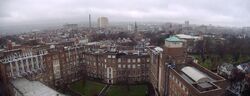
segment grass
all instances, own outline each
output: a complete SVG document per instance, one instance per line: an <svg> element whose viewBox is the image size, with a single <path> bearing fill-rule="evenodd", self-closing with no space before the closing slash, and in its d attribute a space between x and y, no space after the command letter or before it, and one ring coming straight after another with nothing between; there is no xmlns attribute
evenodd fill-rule
<svg viewBox="0 0 250 96"><path fill-rule="evenodd" d="M99 94L99 93L105 85L103 84L91 81L88 81L88 80L84 82L85 81L80 80L80 81L74 83L70 86L72 90L73 89L75 91L80 93L85 96L94 96Z"/></svg>
<svg viewBox="0 0 250 96"><path fill-rule="evenodd" d="M124 86L114 85L108 90L107 96L145 96L146 94L147 89L148 89L146 85L129 85L129 91L127 87L128 86Z"/></svg>

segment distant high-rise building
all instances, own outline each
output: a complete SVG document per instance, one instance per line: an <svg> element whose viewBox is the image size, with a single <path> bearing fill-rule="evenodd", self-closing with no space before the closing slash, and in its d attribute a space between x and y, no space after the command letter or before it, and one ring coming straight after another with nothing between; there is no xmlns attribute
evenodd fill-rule
<svg viewBox="0 0 250 96"><path fill-rule="evenodd" d="M189 25L189 21L185 21L184 23L184 27L191 27Z"/></svg>
<svg viewBox="0 0 250 96"><path fill-rule="evenodd" d="M98 27L101 28L107 28L109 24L108 18L106 17L99 17L97 21L98 21Z"/></svg>
<svg viewBox="0 0 250 96"><path fill-rule="evenodd" d="M133 24L128 24L128 27L127 28L129 32L132 32L133 30Z"/></svg>
<svg viewBox="0 0 250 96"><path fill-rule="evenodd" d="M185 25L188 26L189 25L189 21L185 21Z"/></svg>
<svg viewBox="0 0 250 96"><path fill-rule="evenodd" d="M63 28L69 31L73 30L77 30L78 28L78 24L67 24L63 25Z"/></svg>
<svg viewBox="0 0 250 96"><path fill-rule="evenodd" d="M137 30L138 26L137 28L137 23L135 21L135 27L134 32L135 32L139 31Z"/></svg>
<svg viewBox="0 0 250 96"><path fill-rule="evenodd" d="M89 28L91 28L91 14L89 14Z"/></svg>

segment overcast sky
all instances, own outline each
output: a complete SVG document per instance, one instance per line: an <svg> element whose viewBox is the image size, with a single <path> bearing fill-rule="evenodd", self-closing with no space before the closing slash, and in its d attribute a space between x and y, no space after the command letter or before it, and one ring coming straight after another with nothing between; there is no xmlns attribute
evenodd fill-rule
<svg viewBox="0 0 250 96"><path fill-rule="evenodd" d="M3 25L24 24L28 24L46 22L55 22L62 21L60 22L83 21L87 21L89 12L92 16L94 22L98 16L105 16L109 18L110 22L121 21L129 21L127 22L140 21L175 22L182 23L186 20L189 20L191 24L209 24L227 26L250 26L250 0L0 0L0 24Z"/></svg>

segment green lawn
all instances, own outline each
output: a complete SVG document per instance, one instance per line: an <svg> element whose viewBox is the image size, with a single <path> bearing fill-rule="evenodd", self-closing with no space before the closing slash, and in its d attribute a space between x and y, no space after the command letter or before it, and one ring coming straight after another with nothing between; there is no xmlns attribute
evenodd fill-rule
<svg viewBox="0 0 250 96"><path fill-rule="evenodd" d="M73 89L75 91L80 93L85 96L94 96L99 94L99 93L105 85L103 84L91 81L85 81L84 84L82 80L79 81L74 83L70 86L72 90Z"/></svg>
<svg viewBox="0 0 250 96"><path fill-rule="evenodd" d="M147 87L146 85L130 85L129 87L129 91L127 87L128 86L123 86L113 85L108 91L107 96L144 96L146 95Z"/></svg>

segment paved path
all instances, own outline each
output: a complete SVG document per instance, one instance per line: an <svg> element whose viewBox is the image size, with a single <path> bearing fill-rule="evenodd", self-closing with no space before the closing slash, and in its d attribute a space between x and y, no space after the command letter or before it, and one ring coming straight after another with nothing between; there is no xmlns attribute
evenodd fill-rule
<svg viewBox="0 0 250 96"><path fill-rule="evenodd" d="M98 96L105 96L107 92L111 85L107 84L101 91Z"/></svg>

